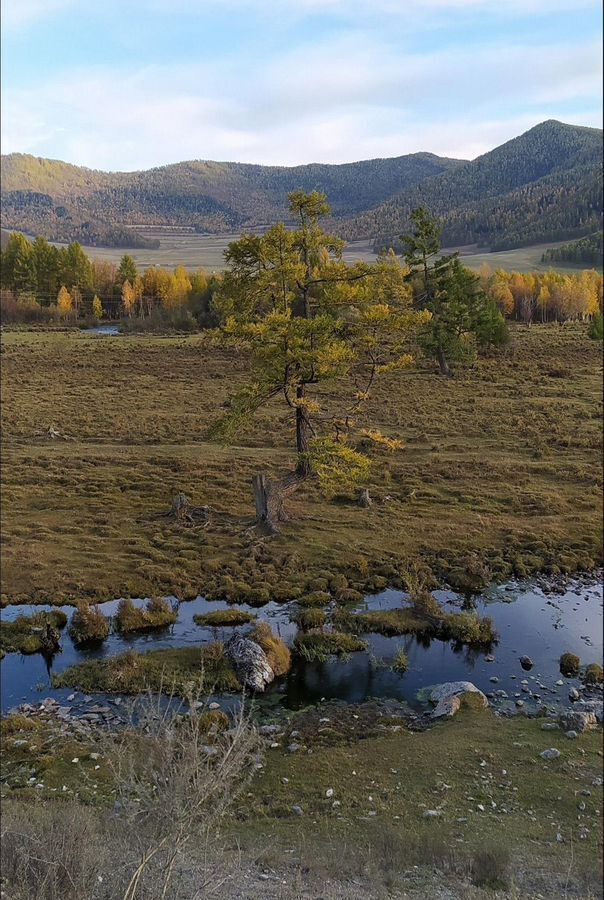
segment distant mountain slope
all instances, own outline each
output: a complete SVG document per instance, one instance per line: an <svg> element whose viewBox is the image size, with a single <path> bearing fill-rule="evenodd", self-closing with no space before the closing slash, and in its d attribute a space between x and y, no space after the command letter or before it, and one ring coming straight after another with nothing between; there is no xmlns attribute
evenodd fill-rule
<svg viewBox="0 0 604 900"><path fill-rule="evenodd" d="M42 234L53 239L74 238L91 243L123 243L123 226L151 224L189 225L203 231L222 232L271 223L287 218L287 193L296 189L319 189L328 193L335 217L347 217L369 209L430 177L460 165L464 162L442 158L428 153L418 153L390 159L378 159L339 165L314 164L290 168L204 161L191 161L135 173L106 173L21 154L5 156L2 162L2 211L4 226Z"/></svg>
<svg viewBox="0 0 604 900"><path fill-rule="evenodd" d="M388 159L377 159L339 165L314 164L294 167L267 166L207 161L190 161L139 172L107 173L22 154L2 157L2 225L58 240L78 240L87 245L154 248L158 241L140 234L130 226L159 225L185 226L214 233L233 232L287 220L287 193L296 189L320 189L327 194L335 216L331 226L348 239L374 239L376 248L395 246L399 237L409 226L409 212L421 204L443 220L445 246L476 243L498 249L579 237L602 229L602 131L549 120L470 162L419 153Z"/></svg>
<svg viewBox="0 0 604 900"><path fill-rule="evenodd" d="M601 227L602 205L602 130L567 125L550 119L472 161L429 179L346 224L342 232L349 238L374 238L377 246L390 245L409 227L409 214L414 207L422 205L441 217L444 225L443 238L445 245L472 243L487 244L494 249L503 249L546 240L558 240L593 231Z"/></svg>

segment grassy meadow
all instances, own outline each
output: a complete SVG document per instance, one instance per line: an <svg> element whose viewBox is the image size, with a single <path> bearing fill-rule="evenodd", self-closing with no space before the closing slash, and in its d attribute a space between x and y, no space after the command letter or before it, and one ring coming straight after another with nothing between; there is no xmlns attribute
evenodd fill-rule
<svg viewBox="0 0 604 900"><path fill-rule="evenodd" d="M140 270L156 265L171 269L181 265L190 270L204 268L210 271L220 271L225 268L224 253L229 243L241 237L240 233L214 235L185 232L146 232L141 229L141 233L160 240L160 249L132 249L96 247L85 247L86 253L90 258L118 264L125 251L134 258ZM549 248L564 245L569 241L559 241L506 251L489 252L473 246L458 248L467 267L477 270L485 263L494 269L525 272L534 271L546 271L553 268L565 271L574 268L571 264L541 263L542 254ZM343 257L349 265L359 261L372 262L377 259L371 239L347 242ZM448 247L445 252L453 252Z"/></svg>
<svg viewBox="0 0 604 900"><path fill-rule="evenodd" d="M292 465L293 424L279 404L261 413L231 447L208 441L205 432L231 393L246 377L247 358L214 347L209 335L105 337L78 332L5 331L2 350L2 532L2 602L30 600L58 602L173 593L186 598L201 592L231 599L287 599L303 590L326 590L335 578L352 589L379 589L414 568L428 564L439 580L458 566L502 578L542 569L552 572L588 568L600 559L602 366L601 345L587 338L584 325L513 327L510 347L445 380L427 362L379 381L364 422L405 443L404 450L374 452L370 488L374 504L361 510L354 497L326 500L312 481L291 499L292 520L270 540L253 528L252 474L261 470L283 475ZM175 491L184 491L195 506L210 506L208 523L186 528L166 515ZM49 438L51 424L61 437Z"/></svg>

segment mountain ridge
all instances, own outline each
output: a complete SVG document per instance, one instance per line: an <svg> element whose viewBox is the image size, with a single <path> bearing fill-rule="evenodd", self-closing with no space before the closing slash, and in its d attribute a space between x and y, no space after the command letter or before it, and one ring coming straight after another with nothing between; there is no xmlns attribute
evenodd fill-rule
<svg viewBox="0 0 604 900"><path fill-rule="evenodd" d="M133 230L131 226L172 225L218 234L265 226L288 218L287 197L288 191L320 189L327 194L334 214L329 226L348 239L374 239L376 248L396 245L399 235L409 226L409 211L421 204L443 219L445 244L476 243L502 249L515 245L576 237L601 228L601 129L564 124L551 118L473 160L458 160L425 152L335 164L313 163L294 166L271 166L197 159L131 172L108 172L26 154L11 154L2 157L2 214L4 227L40 234L55 240L76 240L89 245L157 247L158 243Z"/></svg>

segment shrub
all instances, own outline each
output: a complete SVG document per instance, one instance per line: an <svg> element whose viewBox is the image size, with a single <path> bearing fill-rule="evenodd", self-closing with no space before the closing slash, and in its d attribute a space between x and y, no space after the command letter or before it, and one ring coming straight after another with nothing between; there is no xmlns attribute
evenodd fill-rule
<svg viewBox="0 0 604 900"><path fill-rule="evenodd" d="M592 340L604 340L604 318L602 313L597 313L592 319L588 329L588 335Z"/></svg>
<svg viewBox="0 0 604 900"><path fill-rule="evenodd" d="M366 642L353 635L335 631L328 632L311 632L298 636L294 643L294 652L309 662L324 662L332 655L345 655L352 652L366 650L368 646Z"/></svg>
<svg viewBox="0 0 604 900"><path fill-rule="evenodd" d="M508 882L507 872L510 860L509 853L504 847L498 845L480 849L473 857L471 866L472 880L476 886L496 889L506 887Z"/></svg>
<svg viewBox="0 0 604 900"><path fill-rule="evenodd" d="M109 636L110 626L108 618L103 615L98 608L82 603L77 608L72 617L69 630L72 638L75 644L104 641Z"/></svg>
<svg viewBox="0 0 604 900"><path fill-rule="evenodd" d="M562 654L559 661L560 672L565 676L570 677L578 675L580 668L580 659L577 655L567 652Z"/></svg>
<svg viewBox="0 0 604 900"><path fill-rule="evenodd" d="M251 640L259 644L266 654L269 663L276 677L287 674L291 667L291 655L290 651L283 641L274 635L269 625L265 622L260 622L249 636Z"/></svg>
<svg viewBox="0 0 604 900"><path fill-rule="evenodd" d="M404 673L408 669L409 663L408 657L406 653L403 648L398 650L392 665L392 669L400 673Z"/></svg>
<svg viewBox="0 0 604 900"><path fill-rule="evenodd" d="M236 626L246 624L255 620L256 616L243 610L237 609L215 610L205 614L198 614L193 617L194 621L197 625L217 627L222 626Z"/></svg>

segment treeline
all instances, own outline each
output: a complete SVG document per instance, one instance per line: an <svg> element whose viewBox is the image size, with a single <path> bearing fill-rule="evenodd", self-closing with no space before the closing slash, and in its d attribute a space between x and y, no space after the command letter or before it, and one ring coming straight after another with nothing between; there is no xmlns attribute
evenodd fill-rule
<svg viewBox="0 0 604 900"><path fill-rule="evenodd" d="M604 233L600 231L559 247L546 250L542 256L541 261L547 263L563 262L601 266L603 262L603 243Z"/></svg>
<svg viewBox="0 0 604 900"><path fill-rule="evenodd" d="M494 271L486 265L480 269L480 282L483 289L506 317L529 324L533 322L563 322L575 319L586 320L601 313L603 306L603 276L594 270L585 270L578 273L564 274L554 271L543 273L508 272L501 270Z"/></svg>
<svg viewBox="0 0 604 900"><path fill-rule="evenodd" d="M0 286L2 290L2 319L5 323L45 321L73 322L90 318L124 319L139 328L170 326L186 330L217 325L219 317L212 300L223 281L223 277L201 269L193 273L180 266L171 271L154 265L141 273L132 257L124 254L118 266L109 262L90 259L78 242L58 249L39 236L32 242L20 233L12 233L0 255ZM602 310L603 278L593 269L565 275L555 271L543 273L524 273L495 270L485 264L480 271L480 287L506 318L528 323L591 318Z"/></svg>
<svg viewBox="0 0 604 900"><path fill-rule="evenodd" d="M181 266L171 271L153 266L140 274L132 257L124 254L118 266L105 261L91 260L78 242L58 249L40 236L32 242L21 233L12 233L0 255L0 286L2 290L2 322L73 322L83 319L121 318L147 320L149 327L156 323L171 324L179 328L192 329L216 324L210 300L220 279L202 269L191 274Z"/></svg>

